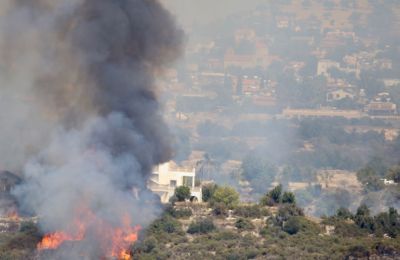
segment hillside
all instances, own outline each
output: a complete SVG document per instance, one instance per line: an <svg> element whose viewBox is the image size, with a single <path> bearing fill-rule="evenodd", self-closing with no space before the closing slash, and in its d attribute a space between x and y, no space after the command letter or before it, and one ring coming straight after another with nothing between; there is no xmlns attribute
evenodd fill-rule
<svg viewBox="0 0 400 260"><path fill-rule="evenodd" d="M143 232L141 240L133 247L134 259L283 259L400 259L400 238L397 234L400 226L400 218L397 212L383 213L373 217L362 207L353 215L342 208L335 216L320 219L304 216L302 209L291 203L279 203L271 207L258 204L237 205L231 210L217 203L212 203L194 204L182 202L168 207L163 216ZM383 228L385 217L394 221L389 221L391 226L389 231Z"/></svg>
<svg viewBox="0 0 400 260"><path fill-rule="evenodd" d="M142 231L137 242L131 248L131 259L200 259L317 259L400 259L400 216L394 209L374 216L369 215L368 207L360 206L357 213L353 214L344 209L339 210L336 215L331 217L317 218L305 216L302 209L298 207L293 203L276 203L266 200L267 194L259 204L229 204L218 202L211 197L208 203L177 202L166 206L163 215ZM42 237L34 223L28 222L19 223L19 229L0 233L0 259L5 260L39 259L35 247ZM275 204L270 207L264 204Z"/></svg>

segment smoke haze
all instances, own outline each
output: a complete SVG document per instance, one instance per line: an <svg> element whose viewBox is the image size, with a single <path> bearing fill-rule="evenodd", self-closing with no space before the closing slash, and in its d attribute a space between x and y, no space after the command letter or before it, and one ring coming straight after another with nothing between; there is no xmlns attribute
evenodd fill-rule
<svg viewBox="0 0 400 260"><path fill-rule="evenodd" d="M0 167L25 174L26 183L15 191L23 209L40 215L40 223L43 231L68 230L73 226L73 212L83 203L97 216L117 226L127 211L135 224L145 224L155 209L140 204L145 204L145 182L153 166L170 159L172 155L169 132L160 112L154 76L162 71L164 67L174 61L181 52L182 31L177 28L173 19L158 1L132 0L113 1L105 0L20 0L16 1L1 1L0 6L0 117ZM131 191L132 187L140 188L144 194L136 201Z"/></svg>

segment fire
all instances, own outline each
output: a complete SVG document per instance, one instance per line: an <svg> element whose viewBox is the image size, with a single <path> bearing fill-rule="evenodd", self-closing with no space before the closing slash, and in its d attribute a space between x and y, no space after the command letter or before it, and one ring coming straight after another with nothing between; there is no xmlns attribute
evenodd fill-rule
<svg viewBox="0 0 400 260"><path fill-rule="evenodd" d="M14 210L12 211L7 214L7 218L11 219L16 221L19 220L19 216L17 211Z"/></svg>
<svg viewBox="0 0 400 260"><path fill-rule="evenodd" d="M42 240L37 246L38 251L57 249L65 242L70 241L81 241L85 239L89 229L94 233L95 237L99 239L99 244L105 253L105 257L110 257L122 260L130 260L132 259L128 249L137 239L137 234L141 228L137 226L133 227L128 216L124 217L121 221L122 225L121 227L115 227L106 221L98 217L89 210L79 210L76 216L76 220L70 230L74 231L59 231L45 235Z"/></svg>
<svg viewBox="0 0 400 260"><path fill-rule="evenodd" d="M59 247L63 242L68 241L78 241L82 239L75 238L65 233L61 232L56 232L54 233L45 235L41 242L37 246L39 250L51 249L55 249Z"/></svg>

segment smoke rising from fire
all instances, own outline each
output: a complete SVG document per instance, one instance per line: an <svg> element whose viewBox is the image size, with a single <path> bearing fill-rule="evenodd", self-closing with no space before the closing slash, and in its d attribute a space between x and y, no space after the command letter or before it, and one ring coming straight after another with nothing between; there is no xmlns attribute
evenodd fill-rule
<svg viewBox="0 0 400 260"><path fill-rule="evenodd" d="M0 138L0 167L25 173L26 183L15 191L23 208L41 216L41 227L47 232L58 230L74 231L74 211L80 207L85 207L102 219L118 227L122 214L129 213L135 223L142 224L150 219L153 209L147 202L144 186L153 166L170 159L172 155L169 131L162 119L157 100L157 89L153 78L180 55L183 32L175 26L174 20L157 0L13 0L0 3ZM142 193L138 201L132 194L132 187L141 188Z"/></svg>

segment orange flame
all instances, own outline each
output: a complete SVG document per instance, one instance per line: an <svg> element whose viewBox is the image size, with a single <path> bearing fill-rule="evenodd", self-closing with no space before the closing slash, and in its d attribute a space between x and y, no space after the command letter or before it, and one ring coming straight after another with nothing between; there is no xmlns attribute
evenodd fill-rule
<svg viewBox="0 0 400 260"><path fill-rule="evenodd" d="M132 259L128 249L137 239L137 234L141 227L133 227L130 222L128 215L122 220L123 226L115 228L110 224L96 216L89 210L84 211L80 210L76 216L76 220L71 230L75 230L75 232L69 232L61 231L52 233L45 235L41 242L37 246L38 251L56 249L61 246L64 242L71 241L80 241L84 239L89 225L95 229L96 235L100 239L99 243L105 252L106 257L111 257L123 260L130 260ZM101 239L106 238L105 241Z"/></svg>
<svg viewBox="0 0 400 260"><path fill-rule="evenodd" d="M19 218L18 212L14 210L15 211L12 211L7 214L7 218L14 220L18 220Z"/></svg>
<svg viewBox="0 0 400 260"><path fill-rule="evenodd" d="M41 242L37 245L38 250L54 249L58 248L63 242L68 241L78 241L82 239L75 238L63 232L56 232L54 233L45 235Z"/></svg>

